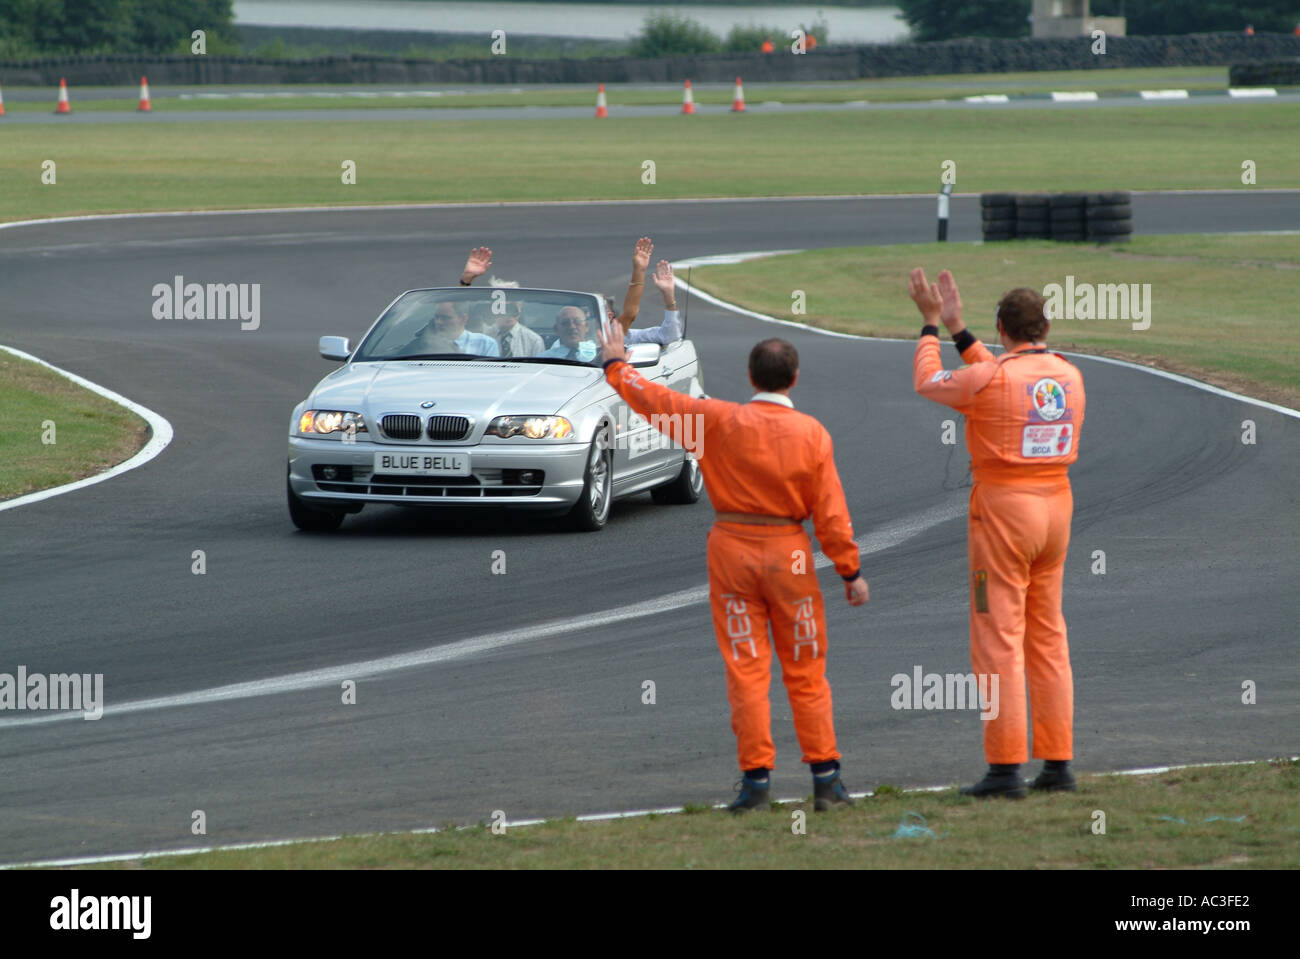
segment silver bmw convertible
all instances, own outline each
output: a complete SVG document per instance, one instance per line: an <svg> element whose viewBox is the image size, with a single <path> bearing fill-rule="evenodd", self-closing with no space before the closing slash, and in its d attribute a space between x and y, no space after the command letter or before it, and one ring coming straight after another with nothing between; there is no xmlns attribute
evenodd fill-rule
<svg viewBox="0 0 1300 959"><path fill-rule="evenodd" d="M330 531L368 504L507 508L564 516L572 528L592 532L606 525L613 500L649 490L656 503L694 503L703 491L697 461L632 411L604 379L595 332L607 316L599 294L535 289L474 289L454 287L411 290L394 299L354 349L344 336L321 337L320 355L343 365L323 378L293 412L289 429L287 496L290 519L303 531ZM664 344L644 343L630 347L630 360L646 376L692 396L704 396L697 353L689 339Z"/></svg>

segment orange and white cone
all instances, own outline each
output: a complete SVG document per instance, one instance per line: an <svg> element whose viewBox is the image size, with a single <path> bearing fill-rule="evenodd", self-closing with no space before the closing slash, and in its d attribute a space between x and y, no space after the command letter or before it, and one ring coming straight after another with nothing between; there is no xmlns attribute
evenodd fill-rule
<svg viewBox="0 0 1300 959"><path fill-rule="evenodd" d="M3 116L5 113L3 99L2 90L0 90L0 116Z"/></svg>
<svg viewBox="0 0 1300 959"><path fill-rule="evenodd" d="M681 113L690 115L695 113L695 106L693 96L691 79L685 80L683 104Z"/></svg>
<svg viewBox="0 0 1300 959"><path fill-rule="evenodd" d="M740 77L736 77L733 99L732 112L745 112L746 108L744 100L744 95L743 88Z"/></svg>
<svg viewBox="0 0 1300 959"><path fill-rule="evenodd" d="M57 105L56 106L56 114L70 114L70 104L67 86L65 78L61 78Z"/></svg>
<svg viewBox="0 0 1300 959"><path fill-rule="evenodd" d="M598 91L595 118L604 118L608 117L608 113L604 83L598 85Z"/></svg>
<svg viewBox="0 0 1300 959"><path fill-rule="evenodd" d="M143 112L147 112L151 111L151 101L149 87L147 81L147 77L142 76L140 88L138 111Z"/></svg>

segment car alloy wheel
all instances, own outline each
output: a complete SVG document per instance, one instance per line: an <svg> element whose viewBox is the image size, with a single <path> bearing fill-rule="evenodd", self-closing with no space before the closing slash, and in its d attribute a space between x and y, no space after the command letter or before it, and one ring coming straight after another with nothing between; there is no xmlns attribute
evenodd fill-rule
<svg viewBox="0 0 1300 959"><path fill-rule="evenodd" d="M584 485L581 495L568 515L569 525L575 530L591 532L601 530L608 520L612 498L612 468L607 426L602 426L593 440L584 472Z"/></svg>
<svg viewBox="0 0 1300 959"><path fill-rule="evenodd" d="M589 493L592 514L603 522L607 519L610 507L611 478L608 457L605 449L598 439L593 443L591 455L588 462L588 470L590 474Z"/></svg>
<svg viewBox="0 0 1300 959"><path fill-rule="evenodd" d="M670 482L650 490L654 503L665 505L689 505L698 501L703 491L703 479L698 463L694 457L688 454L677 476Z"/></svg>

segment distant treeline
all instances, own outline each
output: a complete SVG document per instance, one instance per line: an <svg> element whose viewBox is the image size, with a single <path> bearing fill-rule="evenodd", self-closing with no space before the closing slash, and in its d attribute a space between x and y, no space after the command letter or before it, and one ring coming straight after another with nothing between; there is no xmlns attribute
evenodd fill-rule
<svg viewBox="0 0 1300 959"><path fill-rule="evenodd" d="M1290 33L1300 20L1300 8L1294 0L1122 0L1091 0L1090 13L1094 16L1125 16L1127 35L1173 35L1197 33L1240 32L1249 24L1258 32ZM1030 35L1032 0L897 0L916 40L944 40L965 37L1013 37Z"/></svg>
<svg viewBox="0 0 1300 959"><path fill-rule="evenodd" d="M142 53L189 52L193 30L204 29L208 53L227 52L237 49L237 34L233 27L232 0L0 0L0 58L37 54Z"/></svg>

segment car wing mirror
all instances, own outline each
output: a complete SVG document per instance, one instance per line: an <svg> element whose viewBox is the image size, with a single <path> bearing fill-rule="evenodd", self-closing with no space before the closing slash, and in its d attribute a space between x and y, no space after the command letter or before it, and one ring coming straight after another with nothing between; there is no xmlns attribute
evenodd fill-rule
<svg viewBox="0 0 1300 959"><path fill-rule="evenodd" d="M658 363L663 349L659 344L651 343L641 343L628 347L629 363L635 367L651 366Z"/></svg>
<svg viewBox="0 0 1300 959"><path fill-rule="evenodd" d="M346 362L352 353L349 338L338 336L322 336L319 341L319 353L322 358L335 361Z"/></svg>

